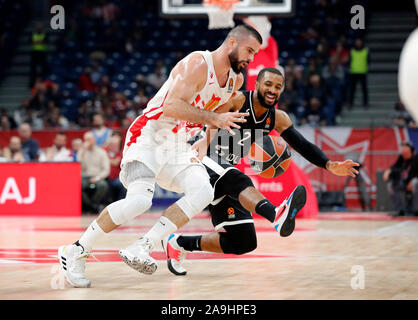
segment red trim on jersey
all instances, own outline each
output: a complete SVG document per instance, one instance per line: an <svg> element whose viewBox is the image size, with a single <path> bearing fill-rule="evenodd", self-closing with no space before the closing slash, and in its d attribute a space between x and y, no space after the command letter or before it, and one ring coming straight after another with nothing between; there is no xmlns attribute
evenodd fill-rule
<svg viewBox="0 0 418 320"><path fill-rule="evenodd" d="M140 117L138 119L131 127L129 130L132 134L130 140L127 144L128 148L132 143L136 143L138 137L139 138L140 137L142 129L143 129L149 120L158 120L159 118L163 113L163 111L160 112L156 114L151 117L147 117L148 114L158 109L162 108L166 98L168 94L168 92L167 92L161 105L161 106L152 109L147 112Z"/></svg>

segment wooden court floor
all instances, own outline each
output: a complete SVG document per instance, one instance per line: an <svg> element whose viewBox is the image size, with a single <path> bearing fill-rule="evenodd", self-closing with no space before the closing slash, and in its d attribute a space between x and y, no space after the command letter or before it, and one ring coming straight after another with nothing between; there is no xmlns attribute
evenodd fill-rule
<svg viewBox="0 0 418 320"><path fill-rule="evenodd" d="M192 252L186 265L188 275L181 277L172 275L167 269L162 248L158 247L153 254L159 264L158 270L150 276L140 274L126 266L117 255L117 251L133 242L138 236L144 234L160 215L155 212L145 214L101 239L93 252L98 260L90 257L86 269L86 275L92 282L92 287L88 289L73 288L65 284L58 268L57 251L58 246L74 242L95 216L78 218L0 217L0 299L170 299L231 299L235 300L252 299L418 299L418 219L394 219L384 214L323 214L316 220L298 219L294 233L289 238L281 238L265 220L257 219L258 248L250 254L240 256ZM202 213L179 231L186 234L207 233L213 230L209 219Z"/></svg>

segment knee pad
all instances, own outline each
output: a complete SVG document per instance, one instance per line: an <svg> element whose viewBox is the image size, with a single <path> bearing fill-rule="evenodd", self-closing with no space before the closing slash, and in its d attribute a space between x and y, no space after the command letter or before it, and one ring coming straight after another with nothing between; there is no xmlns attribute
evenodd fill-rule
<svg viewBox="0 0 418 320"><path fill-rule="evenodd" d="M184 196L177 201L176 203L187 216L192 220L193 216L199 213L207 206L208 206L213 199L214 195L213 189L209 181L209 178L204 168L196 166L189 170L184 174L179 175L178 177L184 193Z"/></svg>
<svg viewBox="0 0 418 320"><path fill-rule="evenodd" d="M119 179L125 188L128 189L129 185L133 182L150 179L155 179L155 175L153 171L147 166L143 163L137 160L126 163L122 169L119 175Z"/></svg>
<svg viewBox="0 0 418 320"><path fill-rule="evenodd" d="M222 249L224 253L241 255L252 251L257 248L257 240L255 231L254 224L246 223L230 226L225 226L226 232L220 232L220 244Z"/></svg>
<svg viewBox="0 0 418 320"><path fill-rule="evenodd" d="M129 221L148 210L152 204L152 200L154 192L154 185L151 181L147 181L144 179L143 181L139 181L130 183L128 187L126 197L123 199L115 202L111 204L107 207L109 214L112 220L116 225L120 225L125 223Z"/></svg>
<svg viewBox="0 0 418 320"><path fill-rule="evenodd" d="M226 194L232 197L237 199L240 193L244 190L249 187L254 187L252 180L246 175L242 172L238 170L233 169L227 171L218 183L222 183L222 184L227 190Z"/></svg>

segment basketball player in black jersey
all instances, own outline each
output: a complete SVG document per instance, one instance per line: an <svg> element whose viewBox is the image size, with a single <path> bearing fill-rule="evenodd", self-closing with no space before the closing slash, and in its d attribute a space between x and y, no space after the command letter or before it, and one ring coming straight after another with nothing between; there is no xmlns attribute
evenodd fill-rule
<svg viewBox="0 0 418 320"><path fill-rule="evenodd" d="M163 241L163 246L168 258L168 266L171 272L177 275L186 275L186 270L181 266L187 251L205 251L222 253L243 254L255 250L257 241L254 224L251 212L255 212L270 221L281 236L289 236L295 228L295 216L306 203L306 189L301 185L296 187L291 194L280 206L276 207L257 190L249 177L233 166L248 154L251 144L260 136L267 135L274 129L279 132L282 138L294 149L312 163L333 173L340 176L354 176L359 173L354 167L360 165L349 159L342 162L329 160L319 148L305 139L294 127L288 115L284 112L275 108L284 86L284 77L278 69L272 68L264 68L258 75L254 91L240 92L227 103L220 107L220 112L237 111L250 114L246 118L247 122L242 124L240 129L234 129L234 135L225 130L219 130L212 128L206 128L206 135L193 144L208 171L215 194L214 201L208 206L216 232L204 235L188 236L173 234Z"/></svg>

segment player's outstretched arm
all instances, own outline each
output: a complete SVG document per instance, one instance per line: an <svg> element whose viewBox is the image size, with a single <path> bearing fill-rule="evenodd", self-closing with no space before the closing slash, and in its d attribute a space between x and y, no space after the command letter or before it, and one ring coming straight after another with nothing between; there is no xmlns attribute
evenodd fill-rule
<svg viewBox="0 0 418 320"><path fill-rule="evenodd" d="M237 123L246 121L238 112L216 113L191 106L189 102L198 91L202 90L206 82L207 69L207 65L204 59L201 55L196 53L179 62L172 71L172 75L174 80L168 91L163 107L163 112L164 116L195 123L205 124L209 124L222 129L231 130L231 127L240 128Z"/></svg>
<svg viewBox="0 0 418 320"><path fill-rule="evenodd" d="M323 151L303 137L294 127L288 115L284 111L276 110L275 123L275 128L286 142L306 159L317 166L328 170L334 174L340 176L349 176L355 177L359 172L354 168L359 166L359 164L349 159L341 162L339 161L331 161L323 152Z"/></svg>

